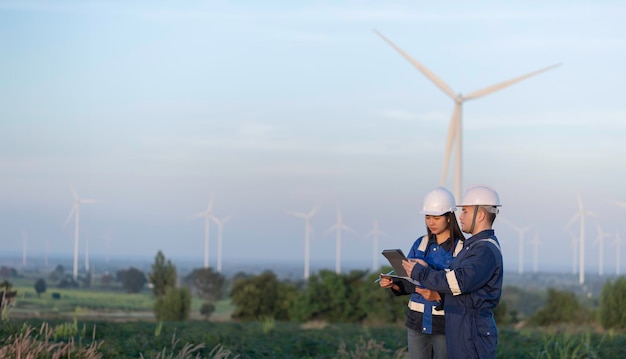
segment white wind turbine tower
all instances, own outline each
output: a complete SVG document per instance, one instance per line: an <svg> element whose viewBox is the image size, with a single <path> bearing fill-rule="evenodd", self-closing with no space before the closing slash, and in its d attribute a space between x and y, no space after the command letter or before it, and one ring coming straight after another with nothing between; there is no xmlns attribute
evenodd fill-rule
<svg viewBox="0 0 626 359"><path fill-rule="evenodd" d="M619 232L616 232L616 237L614 242L616 246L616 274L619 275L620 273L620 264L621 248L620 250L621 245L620 241ZM609 202L617 206L624 208L626 208L626 202L617 201L611 200Z"/></svg>
<svg viewBox="0 0 626 359"><path fill-rule="evenodd" d="M312 228L311 221L312 217L318 212L320 207L318 206L307 213L289 211L288 214L297 217L305 219L305 253L304 274L304 278L306 281L309 277L310 257L310 244L312 232Z"/></svg>
<svg viewBox="0 0 626 359"><path fill-rule="evenodd" d="M569 234L571 238L572 254L572 274L576 274L577 262L579 242L579 238L575 236L577 235L571 231L568 231Z"/></svg>
<svg viewBox="0 0 626 359"><path fill-rule="evenodd" d="M71 186L70 188L74 198L74 203L70 212L65 222L65 226L74 214L75 220L75 235L74 246L73 269L73 279L76 280L78 275L78 256L79 234L80 207L80 205L85 204L97 203L98 201L94 199L86 199L80 198L76 191Z"/></svg>
<svg viewBox="0 0 626 359"><path fill-rule="evenodd" d="M498 218L506 223L518 233L518 273L521 274L523 273L524 255L524 233L530 229L530 226L523 227L519 227L514 224L509 220L502 217Z"/></svg>
<svg viewBox="0 0 626 359"><path fill-rule="evenodd" d="M373 224L373 228L368 234L368 238L369 236L373 237L373 258L372 267L371 271L373 272L378 269L378 258L380 255L378 247L379 245L379 240L380 236L386 236L387 234L379 229L379 225L378 220L374 220Z"/></svg>
<svg viewBox="0 0 626 359"><path fill-rule="evenodd" d="M85 246L84 261L85 271L88 272L89 272L89 238L88 233L89 232L85 231Z"/></svg>
<svg viewBox="0 0 626 359"><path fill-rule="evenodd" d="M355 231L343 223L343 221L340 208L337 205L337 222L327 230L327 233L334 231L336 232L336 261L335 265L336 269L336 274L341 274L341 231L344 230L350 232L355 233Z"/></svg>
<svg viewBox="0 0 626 359"><path fill-rule="evenodd" d="M588 211L584 209L583 203L581 199L579 194L577 192L577 199L579 210L574 215L569 222L566 227L570 226L578 219L580 224L579 243L579 284L582 285L584 284L585 270L585 230L585 216L596 216L595 212Z"/></svg>
<svg viewBox="0 0 626 359"><path fill-rule="evenodd" d="M214 217L213 219L216 224L217 224L218 228L218 232L217 253L217 271L219 274L222 270L222 254L223 232L223 225L231 219L231 216L227 216L227 217L220 219Z"/></svg>
<svg viewBox="0 0 626 359"><path fill-rule="evenodd" d="M22 232L23 241L23 245L22 263L23 266L26 266L27 262L27 247L28 235L25 229Z"/></svg>
<svg viewBox="0 0 626 359"><path fill-rule="evenodd" d="M621 247L622 245L621 240L619 236L619 231L618 231L616 232L615 233L615 241L612 242L615 244L615 275L619 276L619 268L621 264L620 263Z"/></svg>
<svg viewBox="0 0 626 359"><path fill-rule="evenodd" d="M541 244L539 237L537 233L536 232L532 241L531 239L531 243L533 246L533 273L538 273L538 249Z"/></svg>
<svg viewBox="0 0 626 359"><path fill-rule="evenodd" d="M447 176L447 172L454 141L456 148L455 160L454 195L457 199L461 198L462 178L462 107L464 102L468 100L477 99L503 89L521 81L556 67L561 64L556 64L519 77L490 86L473 92L467 95L457 94L444 82L426 67L417 61L376 30L375 31L378 35L398 52L441 90L454 101L455 107L449 124L447 137L442 176L440 184L445 187Z"/></svg>
<svg viewBox="0 0 626 359"><path fill-rule="evenodd" d="M209 244L210 222L212 220L216 220L212 213L212 210L214 198L214 194L212 194L208 205L207 209L194 215L193 218L205 218L205 227L204 250L204 263L203 261L204 268L209 268Z"/></svg>
<svg viewBox="0 0 626 359"><path fill-rule="evenodd" d="M597 236L595 242L598 242L599 246L599 276L603 276L604 260L604 239L606 238L610 238L611 236L608 232L604 232L598 224L597 227Z"/></svg>

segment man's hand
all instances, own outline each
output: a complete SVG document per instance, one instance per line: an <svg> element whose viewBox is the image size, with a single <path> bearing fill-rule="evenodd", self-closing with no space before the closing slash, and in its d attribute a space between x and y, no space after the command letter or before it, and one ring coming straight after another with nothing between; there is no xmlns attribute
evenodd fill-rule
<svg viewBox="0 0 626 359"><path fill-rule="evenodd" d="M428 266L426 262L421 259L413 258L410 259L402 262L402 265L409 277L411 274L413 269L416 264L420 264L422 266L426 267Z"/></svg>
<svg viewBox="0 0 626 359"><path fill-rule="evenodd" d="M428 289L425 288L421 288L416 286L415 291L427 300L432 301L440 301L441 297L438 292Z"/></svg>

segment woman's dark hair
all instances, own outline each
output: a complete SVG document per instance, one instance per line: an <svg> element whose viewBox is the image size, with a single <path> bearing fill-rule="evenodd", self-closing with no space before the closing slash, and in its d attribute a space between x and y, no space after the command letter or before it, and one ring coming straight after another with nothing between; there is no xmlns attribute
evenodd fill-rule
<svg viewBox="0 0 626 359"><path fill-rule="evenodd" d="M459 226L456 216L454 212L449 212L444 214L449 223L448 229L450 233L450 237L442 245L446 251L450 251L454 245L454 243L457 239L462 241L466 240L461 229ZM433 234L434 235L427 225L428 238L433 238Z"/></svg>

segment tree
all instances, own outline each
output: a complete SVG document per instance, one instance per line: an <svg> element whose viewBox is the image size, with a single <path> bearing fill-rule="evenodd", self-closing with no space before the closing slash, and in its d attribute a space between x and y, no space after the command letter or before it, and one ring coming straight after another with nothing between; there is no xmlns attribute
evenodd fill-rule
<svg viewBox="0 0 626 359"><path fill-rule="evenodd" d="M57 265L55 269L49 274L49 279L54 281L58 281L64 278L65 272L64 267L61 265Z"/></svg>
<svg viewBox="0 0 626 359"><path fill-rule="evenodd" d="M549 288L545 306L533 314L529 319L529 324L543 326L560 323L581 323L585 321L587 316L587 310L579 304L574 294L575 293L560 291L555 289Z"/></svg>
<svg viewBox="0 0 626 359"><path fill-rule="evenodd" d="M616 278L615 282L607 281L603 287L600 299L599 312L598 313L601 325L606 329L622 329L626 328L626 277L622 276Z"/></svg>
<svg viewBox="0 0 626 359"><path fill-rule="evenodd" d="M225 277L221 274L212 270L212 268L200 268L198 269L194 269L189 275L185 277L185 282L193 288L199 296L209 302L214 302L223 297L224 293L223 293L225 285Z"/></svg>
<svg viewBox="0 0 626 359"><path fill-rule="evenodd" d="M155 258L155 262L152 266L152 270L149 276L150 282L153 286L153 293L157 298L165 295L169 287L176 287L177 281L177 274L175 266L168 259L166 263L163 253L159 250Z"/></svg>
<svg viewBox="0 0 626 359"><path fill-rule="evenodd" d="M38 297L40 297L42 293L45 293L47 289L46 283L44 279L42 278L40 278L35 282L34 287Z"/></svg>
<svg viewBox="0 0 626 359"><path fill-rule="evenodd" d="M137 293L141 291L144 287L147 281L144 273L137 268L131 267L130 269L123 271L118 271L118 274L122 282L122 286L127 292L132 293Z"/></svg>
<svg viewBox="0 0 626 359"><path fill-rule="evenodd" d="M290 303L295 300L296 288L293 284L279 282L275 274L270 271L265 271L259 275L246 278L241 278L234 282L231 294L231 298L235 309L232 315L234 318L246 320L256 320L266 317L270 317L279 320L289 320L289 314L288 310Z"/></svg>
<svg viewBox="0 0 626 359"><path fill-rule="evenodd" d="M154 310L157 320L172 321L183 321L188 319L191 308L191 290L187 287L178 288L174 287L168 287L164 296L159 297L155 303Z"/></svg>

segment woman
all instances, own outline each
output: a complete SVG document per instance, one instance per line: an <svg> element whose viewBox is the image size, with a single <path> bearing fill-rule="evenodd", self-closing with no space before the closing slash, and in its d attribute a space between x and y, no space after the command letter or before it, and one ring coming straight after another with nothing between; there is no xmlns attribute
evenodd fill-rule
<svg viewBox="0 0 626 359"><path fill-rule="evenodd" d="M411 359L447 359L444 313L440 302L441 298L437 292L416 286L404 280L383 275L379 283L381 287L390 288L395 295L410 295L408 306L406 322L409 354ZM446 269L462 248L464 238L454 213L456 209L455 200L451 192L442 187L437 187L425 196L421 213L425 215L427 234L417 239L412 246L406 258L418 258L423 260L435 269Z"/></svg>

